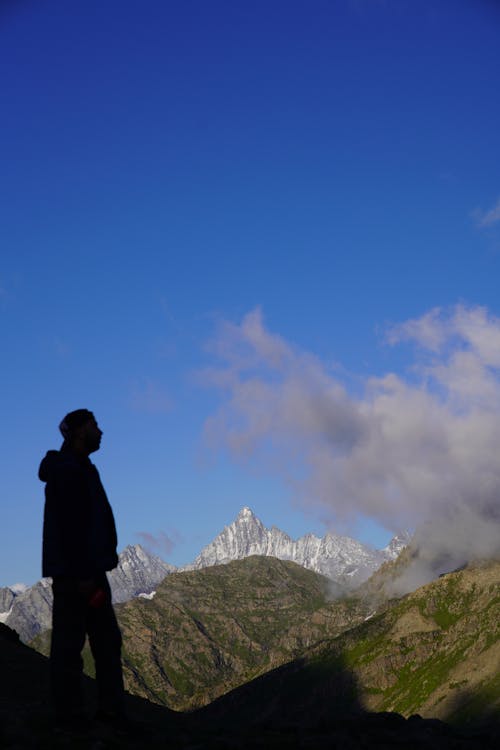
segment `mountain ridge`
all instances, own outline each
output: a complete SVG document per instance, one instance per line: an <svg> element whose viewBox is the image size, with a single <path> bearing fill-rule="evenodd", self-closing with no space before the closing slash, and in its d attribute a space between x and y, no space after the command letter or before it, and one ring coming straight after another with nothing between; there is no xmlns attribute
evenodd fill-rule
<svg viewBox="0 0 500 750"><path fill-rule="evenodd" d="M366 580L381 565L388 560L395 559L410 540L409 534L404 532L394 537L383 550L375 550L350 537L328 533L321 537L308 533L295 540L275 526L267 528L248 506L244 506L234 521L228 525L207 545L203 549L193 562L181 568L181 570L193 570L255 555L271 556L284 560L290 560L327 577L344 587L352 588Z"/></svg>
<svg viewBox="0 0 500 750"><path fill-rule="evenodd" d="M323 538L309 533L295 540L275 526L268 529L248 506L244 506L232 523L228 525L203 549L193 562L180 568L176 568L138 545L129 545L120 553L118 567L108 574L114 603L122 603L138 596L153 597L156 586L168 575L176 571L189 571L222 564L254 555L261 555L294 562L331 579L331 593L338 596L361 583L386 561L394 559L409 540L409 535L405 534L393 538L388 546L381 550L374 550L351 538L328 533ZM42 579L31 587L25 587L21 584L0 589L0 620L16 630L24 642L29 642L37 635L51 626L52 594L49 579Z"/></svg>

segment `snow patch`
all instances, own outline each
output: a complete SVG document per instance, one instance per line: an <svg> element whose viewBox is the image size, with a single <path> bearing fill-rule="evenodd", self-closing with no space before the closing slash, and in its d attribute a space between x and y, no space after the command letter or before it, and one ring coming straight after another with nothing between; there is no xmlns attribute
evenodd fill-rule
<svg viewBox="0 0 500 750"><path fill-rule="evenodd" d="M23 583L16 583L11 586L7 587L16 595L23 593L28 590L29 586Z"/></svg>
<svg viewBox="0 0 500 750"><path fill-rule="evenodd" d="M12 607L6 612L0 613L0 622L5 624L6 623L8 618L12 611Z"/></svg>
<svg viewBox="0 0 500 750"><path fill-rule="evenodd" d="M146 593L140 593L138 596L138 598L142 598L146 599L151 600L153 599L156 593L156 591L152 591L154 592Z"/></svg>

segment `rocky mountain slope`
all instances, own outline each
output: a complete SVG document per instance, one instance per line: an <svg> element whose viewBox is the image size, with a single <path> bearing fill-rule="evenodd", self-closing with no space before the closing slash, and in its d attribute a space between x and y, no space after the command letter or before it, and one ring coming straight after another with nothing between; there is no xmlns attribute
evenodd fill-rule
<svg viewBox="0 0 500 750"><path fill-rule="evenodd" d="M52 613L52 591L49 579L41 579L37 583L18 594L12 599L9 611L5 615L3 621L16 631L24 642L28 642L39 633L44 631L51 627Z"/></svg>
<svg viewBox="0 0 500 750"><path fill-rule="evenodd" d="M23 584L14 584L13 586L0 588L0 622L5 622L6 619L12 607L15 597L27 590L27 586Z"/></svg>
<svg viewBox="0 0 500 750"><path fill-rule="evenodd" d="M124 633L129 687L135 692L138 687L137 673L141 675L142 692L147 661L140 667L140 657L154 664L154 692L145 695L173 707L191 708L274 667L296 658L313 660L314 668L324 670L329 663L342 660L355 680L361 705L366 709L395 711L408 716L413 713L442 718L500 714L500 563L477 564L443 577L390 605L379 605L379 613L372 611L373 600L352 598L329 602L325 579L290 563L258 557L236 563L167 578L153 602L130 601L119 614Z"/></svg>
<svg viewBox="0 0 500 750"><path fill-rule="evenodd" d="M254 555L272 556L284 560L289 560L328 577L342 586L352 588L366 579L387 560L395 559L410 540L409 534L404 533L394 538L384 550L375 550L349 537L331 534L327 534L321 538L309 533L295 541L277 527L266 528L249 507L244 507L236 519L219 534L210 544L205 547L192 563L184 568L185 570L201 568L220 564Z"/></svg>
<svg viewBox="0 0 500 750"><path fill-rule="evenodd" d="M460 721L480 717L500 717L500 561L471 564L464 569L444 576L410 594L382 614L338 638L332 653L341 653L358 682L365 707L374 710L397 711L405 715L417 712L423 715Z"/></svg>
<svg viewBox="0 0 500 750"><path fill-rule="evenodd" d="M118 567L108 574L114 602L125 602L141 594L150 594L161 581L169 574L175 571L175 567L165 562L159 557L144 550L140 544L127 546L120 554Z"/></svg>
<svg viewBox="0 0 500 750"><path fill-rule="evenodd" d="M188 710L207 703L228 690L302 653L308 646L329 634L336 634L356 620L361 621L367 614L362 603L342 603L334 613L323 614L323 608L328 608L329 583L327 579L290 562L273 558L251 557L222 566L214 566L197 571L174 574L162 583L152 601L133 601L119 609L119 621L123 631L125 675L126 684L132 692L177 709Z"/></svg>
<svg viewBox="0 0 500 750"><path fill-rule="evenodd" d="M403 598L392 606L333 638L328 638L304 652L301 658L294 660L221 698L206 709L222 721L231 721L232 701L245 706L243 720L261 711L259 721L266 722L275 713L293 719L288 707L295 704L296 696L302 695L302 708L313 721L322 722L337 711L347 714L358 711L396 712L400 715L445 719L460 727L500 726L500 561L472 564L461 571L449 574Z"/></svg>

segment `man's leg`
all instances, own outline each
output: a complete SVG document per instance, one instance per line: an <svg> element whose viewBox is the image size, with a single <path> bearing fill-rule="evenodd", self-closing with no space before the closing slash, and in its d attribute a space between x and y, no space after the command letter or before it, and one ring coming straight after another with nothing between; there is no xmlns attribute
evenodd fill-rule
<svg viewBox="0 0 500 750"><path fill-rule="evenodd" d="M99 694L99 707L101 711L123 714L124 710L124 693L121 658L121 634L111 602L111 593L106 574L99 581L100 587L105 594L103 603L95 608L89 606L87 612L87 629L91 650L94 657Z"/></svg>
<svg viewBox="0 0 500 750"><path fill-rule="evenodd" d="M81 654L85 639L86 601L79 593L77 581L64 578L54 578L52 587L54 596L52 619L52 633L50 659L51 691L54 710L57 718L64 720L80 715L83 710L82 677L83 664Z"/></svg>

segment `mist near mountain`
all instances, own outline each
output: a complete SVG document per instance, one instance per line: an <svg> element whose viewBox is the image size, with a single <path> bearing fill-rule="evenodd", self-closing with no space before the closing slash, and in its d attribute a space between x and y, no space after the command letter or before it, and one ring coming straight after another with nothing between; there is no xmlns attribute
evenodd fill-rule
<svg viewBox="0 0 500 750"><path fill-rule="evenodd" d="M340 365L331 367L266 328L260 308L249 312L239 325L222 322L209 347L217 363L199 374L202 384L219 389L222 395L221 407L205 423L208 446L227 449L234 458L283 477L305 507L315 507L335 525L345 526L367 516L389 529L416 528L418 551L400 587L402 591L414 588L471 559L493 557L500 553L500 463L497 458L500 435L500 320L483 308L459 305L448 310L434 309L419 318L391 328L384 339L388 345L405 345L414 355L406 373L355 379L357 396L347 389Z"/></svg>

